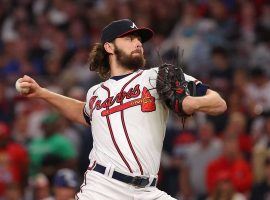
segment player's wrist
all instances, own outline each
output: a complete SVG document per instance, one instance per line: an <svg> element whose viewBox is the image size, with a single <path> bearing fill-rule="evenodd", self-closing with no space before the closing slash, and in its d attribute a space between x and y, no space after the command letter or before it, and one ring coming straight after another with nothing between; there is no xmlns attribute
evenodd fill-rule
<svg viewBox="0 0 270 200"><path fill-rule="evenodd" d="M38 98L40 98L45 100L50 97L49 96L50 91L48 89L44 88L41 87L41 89L40 87L37 95Z"/></svg>
<svg viewBox="0 0 270 200"><path fill-rule="evenodd" d="M195 97L189 96L188 96L184 98L182 105L183 109L186 114L191 115L199 109L199 106L197 102Z"/></svg>

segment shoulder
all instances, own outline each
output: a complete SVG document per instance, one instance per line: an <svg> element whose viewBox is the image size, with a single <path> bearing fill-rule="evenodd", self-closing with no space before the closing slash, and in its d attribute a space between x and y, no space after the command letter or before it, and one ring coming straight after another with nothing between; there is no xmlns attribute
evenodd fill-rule
<svg viewBox="0 0 270 200"><path fill-rule="evenodd" d="M99 88L100 88L103 82L101 83L100 83L91 87L88 91L88 93L93 93Z"/></svg>
<svg viewBox="0 0 270 200"><path fill-rule="evenodd" d="M159 70L159 68L157 67L153 67L155 68L146 69L142 70L142 75L147 76L151 76L152 75L156 76Z"/></svg>
<svg viewBox="0 0 270 200"><path fill-rule="evenodd" d="M149 68L151 69L146 69L140 70L139 74L140 72L141 74L141 79L140 77L141 84L142 84L148 88L155 88L156 86L156 81L158 72L158 68Z"/></svg>
<svg viewBox="0 0 270 200"><path fill-rule="evenodd" d="M158 72L159 68L160 67L153 67L151 68L142 70L147 73L150 72L154 72L152 71Z"/></svg>
<svg viewBox="0 0 270 200"><path fill-rule="evenodd" d="M157 75L159 71L159 67L153 67L155 68L146 69L148 70L143 70L143 73L146 75ZM184 74L186 81L193 81L197 84L202 82L200 81L194 77L185 73Z"/></svg>
<svg viewBox="0 0 270 200"><path fill-rule="evenodd" d="M96 91L100 88L102 83L100 83L98 84L93 86L88 90L87 95L87 100L89 96L90 97L94 95Z"/></svg>
<svg viewBox="0 0 270 200"><path fill-rule="evenodd" d="M203 82L200 81L194 77L185 73L184 72L185 80L189 82L192 81L197 85L198 84Z"/></svg>

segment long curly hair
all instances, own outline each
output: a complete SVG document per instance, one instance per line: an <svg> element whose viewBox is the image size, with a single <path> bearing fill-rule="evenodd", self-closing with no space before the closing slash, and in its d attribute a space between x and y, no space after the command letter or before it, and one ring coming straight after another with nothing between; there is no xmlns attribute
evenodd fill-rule
<svg viewBox="0 0 270 200"><path fill-rule="evenodd" d="M109 59L109 55L104 48L103 44L99 43L95 43L92 48L89 54L89 60L88 58L89 63L89 67L90 71L96 71L101 78L104 79L108 79L110 76L110 68Z"/></svg>

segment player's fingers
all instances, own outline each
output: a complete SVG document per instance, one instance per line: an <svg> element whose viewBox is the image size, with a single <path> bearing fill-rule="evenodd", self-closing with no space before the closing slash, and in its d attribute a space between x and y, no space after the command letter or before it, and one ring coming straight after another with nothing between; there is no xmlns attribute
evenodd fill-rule
<svg viewBox="0 0 270 200"><path fill-rule="evenodd" d="M25 82L21 82L20 85L21 88L33 88L34 86L34 84L33 83Z"/></svg>
<svg viewBox="0 0 270 200"><path fill-rule="evenodd" d="M28 82L32 83L35 82L32 78L26 75L25 74L22 78L21 77L19 81L20 83L23 82Z"/></svg>
<svg viewBox="0 0 270 200"><path fill-rule="evenodd" d="M22 82L22 78L19 78L18 81L20 84Z"/></svg>

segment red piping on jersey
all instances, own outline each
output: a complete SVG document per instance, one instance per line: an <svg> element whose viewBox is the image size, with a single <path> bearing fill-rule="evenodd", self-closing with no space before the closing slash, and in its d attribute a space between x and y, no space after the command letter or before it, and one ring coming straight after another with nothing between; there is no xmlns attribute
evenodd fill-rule
<svg viewBox="0 0 270 200"><path fill-rule="evenodd" d="M130 148L137 163L139 167L141 174L142 176L143 174L143 169L141 164L135 152L129 137L126 127L124 117L124 113L122 109L121 112L121 119L122 123L126 138L128 142ZM129 83L130 83L142 74L143 71L142 71L139 73L131 79L122 87L121 92L121 94ZM121 106L123 103L123 99L120 103Z"/></svg>
<svg viewBox="0 0 270 200"><path fill-rule="evenodd" d="M95 167L96 164L96 161L94 161L93 165L90 167L89 165L88 170L92 171L91 170Z"/></svg>
<svg viewBox="0 0 270 200"><path fill-rule="evenodd" d="M85 185L86 187L86 177L88 170L84 173L84 179L83 183L80 187L80 190L77 194L76 192L75 198L76 196L76 200L79 200L78 193L82 193L82 189ZM92 167L96 166L95 165L95 161L93 165ZM89 167L88 168L89 170Z"/></svg>
<svg viewBox="0 0 270 200"><path fill-rule="evenodd" d="M123 161L128 168L131 173L133 173L133 172L130 166L125 158L122 153L116 142L115 138L114 137L113 131L111 126L109 116L106 116L107 123L110 133L112 140L117 151ZM101 87L107 91L108 93L108 97L110 97L110 92L109 88L108 88L102 84ZM105 109L107 110L110 108L108 107Z"/></svg>

